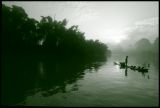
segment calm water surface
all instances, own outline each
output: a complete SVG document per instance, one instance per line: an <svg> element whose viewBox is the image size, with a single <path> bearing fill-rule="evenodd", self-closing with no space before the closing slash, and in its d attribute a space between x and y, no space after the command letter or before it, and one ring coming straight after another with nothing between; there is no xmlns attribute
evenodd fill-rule
<svg viewBox="0 0 160 108"><path fill-rule="evenodd" d="M147 56L137 56L129 55L128 61L128 65L132 65L141 66L145 63L150 65L149 72L144 74L139 72L128 69L126 73L124 69L120 69L119 66L113 64L114 61L124 61L125 57L124 55L114 54L108 58L106 62L94 62L90 63L75 61L63 61L51 62L55 60L49 62L44 60L35 61L31 62L26 62L10 63L6 61L7 66L11 68L6 68L6 73L3 75L2 84L3 89L2 90L3 103L9 105L15 105L38 106L158 106L159 84L158 85L159 75L158 58Z"/></svg>

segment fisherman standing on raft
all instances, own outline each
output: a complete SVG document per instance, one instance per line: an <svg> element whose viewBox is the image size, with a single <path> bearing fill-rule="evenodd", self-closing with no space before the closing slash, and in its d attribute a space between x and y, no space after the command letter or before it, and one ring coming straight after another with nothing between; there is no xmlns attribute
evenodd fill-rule
<svg viewBox="0 0 160 108"><path fill-rule="evenodd" d="M128 56L126 56L125 63L126 68L127 66L128 60Z"/></svg>

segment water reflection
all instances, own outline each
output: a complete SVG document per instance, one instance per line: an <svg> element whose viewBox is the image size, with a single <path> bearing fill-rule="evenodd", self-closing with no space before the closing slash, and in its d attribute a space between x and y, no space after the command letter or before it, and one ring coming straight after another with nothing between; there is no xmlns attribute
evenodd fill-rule
<svg viewBox="0 0 160 108"><path fill-rule="evenodd" d="M2 103L5 105L14 105L18 103L22 102L27 98L25 97L30 96L38 92L41 92L41 95L45 97L61 92L64 93L78 90L78 86L76 82L78 80L83 78L84 74L84 70L88 69L91 73L93 71L91 70L97 71L101 65L104 65L100 62L95 62L87 60L75 59L69 59L47 58L41 58L41 59L34 57L24 56L21 56L17 57L6 57L5 61L4 62L4 66L2 74L2 92L1 90L2 98ZM73 84L73 86L72 86L69 91L66 87L67 84Z"/></svg>
<svg viewBox="0 0 160 108"><path fill-rule="evenodd" d="M125 71L125 76L129 75L127 74L127 70L128 68L126 66Z"/></svg>

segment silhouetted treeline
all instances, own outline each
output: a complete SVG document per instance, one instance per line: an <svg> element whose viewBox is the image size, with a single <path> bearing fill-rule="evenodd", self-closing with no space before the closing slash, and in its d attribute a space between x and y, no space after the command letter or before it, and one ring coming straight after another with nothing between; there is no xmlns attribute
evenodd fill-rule
<svg viewBox="0 0 160 108"><path fill-rule="evenodd" d="M66 56L77 56L89 58L101 58L106 57L107 53L109 53L110 52L106 44L102 43L97 40L86 40L83 33L79 31L78 26L73 25L69 28L66 28L67 22L69 22L65 19L61 21L56 21L58 20L53 19L49 16L45 17L41 16L42 17L40 21L38 21L32 18L29 18L25 11L22 7L19 7L14 5L11 7L5 6L3 3L2 8L2 44L3 48L2 51L4 51L6 55L7 54L15 54L40 55L47 56L51 55Z"/></svg>

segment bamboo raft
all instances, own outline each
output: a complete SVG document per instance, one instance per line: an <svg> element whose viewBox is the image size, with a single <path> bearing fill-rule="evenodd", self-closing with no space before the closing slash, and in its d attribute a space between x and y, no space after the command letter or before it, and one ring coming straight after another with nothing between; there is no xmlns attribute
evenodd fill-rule
<svg viewBox="0 0 160 108"><path fill-rule="evenodd" d="M114 65L119 65L121 69L124 68L128 68L132 70L136 71L136 70L140 72L145 72L143 73L148 72L149 69L143 67L137 66L131 66L133 65L129 66L126 66L125 62L114 62Z"/></svg>

